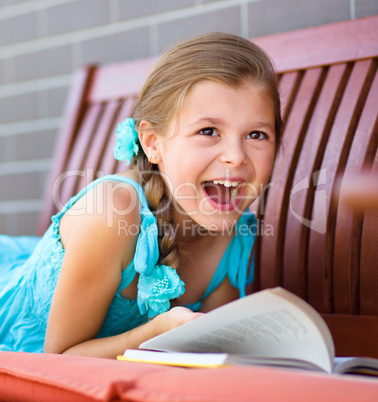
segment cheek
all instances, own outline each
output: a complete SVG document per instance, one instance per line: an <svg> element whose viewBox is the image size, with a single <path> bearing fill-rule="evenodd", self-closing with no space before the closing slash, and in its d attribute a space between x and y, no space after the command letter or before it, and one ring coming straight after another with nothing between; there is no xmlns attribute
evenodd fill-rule
<svg viewBox="0 0 378 402"><path fill-rule="evenodd" d="M274 153L271 154L273 155L267 154L263 155L265 156L260 155L260 157L254 159L254 164L255 174L254 181L249 190L254 198L258 197L264 190L268 183L271 176L274 160Z"/></svg>
<svg viewBox="0 0 378 402"><path fill-rule="evenodd" d="M259 181L263 181L268 180L271 174L273 167L275 156L275 154L273 150L269 152L256 153L256 154L252 156L252 159L255 171L256 177Z"/></svg>
<svg viewBox="0 0 378 402"><path fill-rule="evenodd" d="M185 202L185 200L189 200L198 199L199 195L199 191L196 185L196 178L193 173L193 169L191 169L191 165L181 158L171 158L168 163L167 163L159 169L171 193L176 200Z"/></svg>
<svg viewBox="0 0 378 402"><path fill-rule="evenodd" d="M275 159L275 153L272 152L271 155L270 155L265 158L264 168L263 168L265 176L266 176L266 180L269 180L270 177L272 172Z"/></svg>
<svg viewBox="0 0 378 402"><path fill-rule="evenodd" d="M199 192L197 187L192 183L184 181L185 182L180 183L176 186L174 195L177 201L182 202L187 202L194 201L199 199Z"/></svg>

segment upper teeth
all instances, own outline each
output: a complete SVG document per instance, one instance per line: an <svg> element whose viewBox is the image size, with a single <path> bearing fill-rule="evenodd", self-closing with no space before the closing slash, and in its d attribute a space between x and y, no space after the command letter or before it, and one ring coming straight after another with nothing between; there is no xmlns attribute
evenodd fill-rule
<svg viewBox="0 0 378 402"><path fill-rule="evenodd" d="M238 181L222 180L213 180L214 184L220 184L225 186L226 187L237 187L240 182Z"/></svg>

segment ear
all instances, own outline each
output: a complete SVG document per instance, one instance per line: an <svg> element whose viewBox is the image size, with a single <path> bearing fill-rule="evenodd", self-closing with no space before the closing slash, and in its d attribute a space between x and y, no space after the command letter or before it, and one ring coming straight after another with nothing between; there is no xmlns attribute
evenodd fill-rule
<svg viewBox="0 0 378 402"><path fill-rule="evenodd" d="M161 161L160 146L160 137L149 122L145 120L142 120L139 125L138 131L139 135L139 140L142 147L150 162L156 164Z"/></svg>

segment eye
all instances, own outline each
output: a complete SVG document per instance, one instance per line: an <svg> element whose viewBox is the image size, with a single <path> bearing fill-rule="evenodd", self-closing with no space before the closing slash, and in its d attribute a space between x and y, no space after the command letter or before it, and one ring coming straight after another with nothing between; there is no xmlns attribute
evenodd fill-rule
<svg viewBox="0 0 378 402"><path fill-rule="evenodd" d="M266 134L260 131L254 131L249 134L248 133L248 138L258 140L265 140L269 137Z"/></svg>
<svg viewBox="0 0 378 402"><path fill-rule="evenodd" d="M198 133L205 136L213 136L218 135L218 134L215 128L211 127L206 127L208 128L201 129Z"/></svg>

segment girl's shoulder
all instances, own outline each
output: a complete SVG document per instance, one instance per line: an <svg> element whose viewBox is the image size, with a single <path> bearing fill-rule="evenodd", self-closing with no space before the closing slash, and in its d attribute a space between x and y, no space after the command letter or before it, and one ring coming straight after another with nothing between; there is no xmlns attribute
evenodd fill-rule
<svg viewBox="0 0 378 402"><path fill-rule="evenodd" d="M130 233L126 236L125 228L134 227L136 229L132 232L136 235L139 231L137 229L141 222L141 211L143 208L143 199L144 195L141 187L137 182L132 174L119 174L115 175L104 176L92 183L74 198L72 203L67 205L66 211L62 210L62 215L60 218L59 230L62 244L67 244L69 239L74 232L79 232L83 235L106 234L107 238L111 238L115 241L119 242L122 238L129 237Z"/></svg>
<svg viewBox="0 0 378 402"><path fill-rule="evenodd" d="M61 215L70 215L70 212L80 211L84 214L102 214L105 212L111 212L130 211L144 201L144 192L138 180L138 175L132 170L126 172L102 176L88 185L69 201L61 211Z"/></svg>
<svg viewBox="0 0 378 402"><path fill-rule="evenodd" d="M98 179L99 181L116 182L123 183L138 187L142 185L140 179L140 178L136 169L130 169L125 171L114 174L107 175L103 176Z"/></svg>

